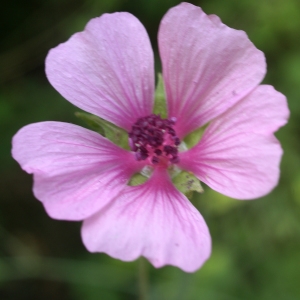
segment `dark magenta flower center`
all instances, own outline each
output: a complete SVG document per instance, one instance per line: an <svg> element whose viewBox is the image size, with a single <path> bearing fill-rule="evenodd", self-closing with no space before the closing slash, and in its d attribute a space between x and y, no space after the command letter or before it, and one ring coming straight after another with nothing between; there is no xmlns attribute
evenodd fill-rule
<svg viewBox="0 0 300 300"><path fill-rule="evenodd" d="M148 160L152 164L160 164L165 165L174 164L179 162L178 147L180 143L180 139L176 135L176 133L173 127L175 125L176 119L175 118L163 119L158 115L153 114L137 120L132 127L132 129L129 133L129 139L131 150L135 152L136 158L138 160Z"/></svg>

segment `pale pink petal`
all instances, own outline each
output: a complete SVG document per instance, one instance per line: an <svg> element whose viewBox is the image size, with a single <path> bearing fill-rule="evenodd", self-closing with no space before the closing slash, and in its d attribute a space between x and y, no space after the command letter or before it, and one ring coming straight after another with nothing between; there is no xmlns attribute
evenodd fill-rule
<svg viewBox="0 0 300 300"><path fill-rule="evenodd" d="M143 186L129 187L109 205L98 213L84 221L82 231L83 242L90 252L104 252L115 258L127 261L131 261L142 255L148 259L155 267L161 267L165 265L171 265L176 266L188 272L196 271L208 258L211 250L211 240L207 226L201 215L192 205L185 196L175 189L168 176L166 170L156 169L154 175Z"/></svg>
<svg viewBox="0 0 300 300"><path fill-rule="evenodd" d="M168 105L168 111L169 117L177 117L177 134L181 137L205 124L221 114L245 96L259 84L265 75L266 67L264 55L250 41L245 32L232 29L221 23L219 18L215 16L207 16L200 8L188 3L183 3L169 10L161 22L158 35L160 55L162 60L163 74Z"/></svg>
<svg viewBox="0 0 300 300"><path fill-rule="evenodd" d="M46 210L50 216L57 219L72 220L81 220L96 212L108 203L123 190L130 176L141 167L131 153L118 147L111 142L95 132L68 123L52 122L44 122L28 125L21 129L14 137L12 154L26 172L34 174L34 194L44 205Z"/></svg>
<svg viewBox="0 0 300 300"><path fill-rule="evenodd" d="M265 85L261 85L241 101L222 115L210 123L198 145L180 155L180 166L185 169L191 171L202 181L218 192L237 199L248 199L260 197L270 192L276 185L278 181L280 172L279 167L282 151L279 143L273 134L277 129L286 123L289 115L286 99L281 93L275 91L273 87Z"/></svg>
<svg viewBox="0 0 300 300"><path fill-rule="evenodd" d="M92 19L87 25L84 31L73 35L67 42L61 44L49 52L46 61L46 73L50 82L59 93L73 104L86 111L101 117L127 130L131 130L132 122L138 118L150 114L153 106L154 80L154 63L153 54L148 36L142 24L132 15L128 13L116 13L112 14L105 14L98 18Z"/></svg>

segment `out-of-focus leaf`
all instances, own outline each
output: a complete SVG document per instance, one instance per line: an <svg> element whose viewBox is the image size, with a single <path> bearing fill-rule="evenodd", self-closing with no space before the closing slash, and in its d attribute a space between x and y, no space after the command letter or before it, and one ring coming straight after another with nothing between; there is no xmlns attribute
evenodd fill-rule
<svg viewBox="0 0 300 300"><path fill-rule="evenodd" d="M148 178L139 173L135 173L137 174L134 174L131 178L128 183L129 186L136 186L142 184L147 181Z"/></svg>
<svg viewBox="0 0 300 300"><path fill-rule="evenodd" d="M206 126L204 126L195 130L190 133L184 138L184 142L186 145L188 149L189 149L196 145L200 140L205 130Z"/></svg>
<svg viewBox="0 0 300 300"><path fill-rule="evenodd" d="M203 190L203 189L199 180L195 175L189 172L185 171L181 171L178 175L175 176L172 180L177 189L187 196L190 200L192 198L194 190L195 191L202 194Z"/></svg>
<svg viewBox="0 0 300 300"><path fill-rule="evenodd" d="M99 133L103 136L107 138L117 145L127 150L129 150L128 138L128 134L124 129L120 128L113 124L101 118L94 115L82 112L76 112L75 115L79 118L86 122L89 127L93 130Z"/></svg>
<svg viewBox="0 0 300 300"><path fill-rule="evenodd" d="M155 96L154 111L153 109L154 114L160 115L163 119L167 118L167 111L166 100L165 96L163 79L161 74L159 72L158 77L158 82L156 87Z"/></svg>

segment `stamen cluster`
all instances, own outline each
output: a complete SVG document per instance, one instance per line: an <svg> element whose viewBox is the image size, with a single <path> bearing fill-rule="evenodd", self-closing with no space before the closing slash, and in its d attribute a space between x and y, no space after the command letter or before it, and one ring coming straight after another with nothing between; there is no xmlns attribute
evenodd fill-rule
<svg viewBox="0 0 300 300"><path fill-rule="evenodd" d="M178 151L178 147L180 143L180 139L176 135L176 133L173 127L175 125L176 119L175 118L163 119L158 115L153 114L142 118L139 118L133 126L131 132L129 132L129 138L131 150L136 152L136 159L140 161L148 159L152 164L165 163L169 162L173 164L179 162Z"/></svg>

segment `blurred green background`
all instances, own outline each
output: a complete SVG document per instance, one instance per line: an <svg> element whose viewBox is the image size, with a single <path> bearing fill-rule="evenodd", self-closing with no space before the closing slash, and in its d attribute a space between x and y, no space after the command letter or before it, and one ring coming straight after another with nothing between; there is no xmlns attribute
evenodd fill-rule
<svg viewBox="0 0 300 300"><path fill-rule="evenodd" d="M138 262L126 263L115 260L104 254L91 254L86 251L80 239L80 223L57 221L48 217L39 201L34 198L31 190L32 178L21 170L10 154L11 138L19 128L29 123L48 120L65 121L80 124L73 114L77 109L62 98L48 83L44 73L44 60L48 50L69 38L71 34L82 30L89 19L106 12L127 11L137 16L145 26L150 36L156 57L157 72L160 70L156 36L160 20L167 10L181 1L171 0L51 0L47 1L27 0L17 0L3 4L1 22L0 85L0 131L1 135L0 168L0 300L36 299L99 300L138 299ZM255 201L236 201L220 195L205 187L205 193L196 197L193 201L207 221L213 240L213 251L210 260L197 273L187 274L176 268L170 267L155 269L147 263L150 282L149 299L176 300L188 300L201 299L205 300L268 299L296 300L300 298L300 121L300 0L200 0L191 2L202 7L207 14L218 14L227 26L246 31L253 43L266 54L269 71L264 82L272 85L287 96L291 113L290 123L278 132L277 136L282 143L284 150L280 183L270 195Z"/></svg>

